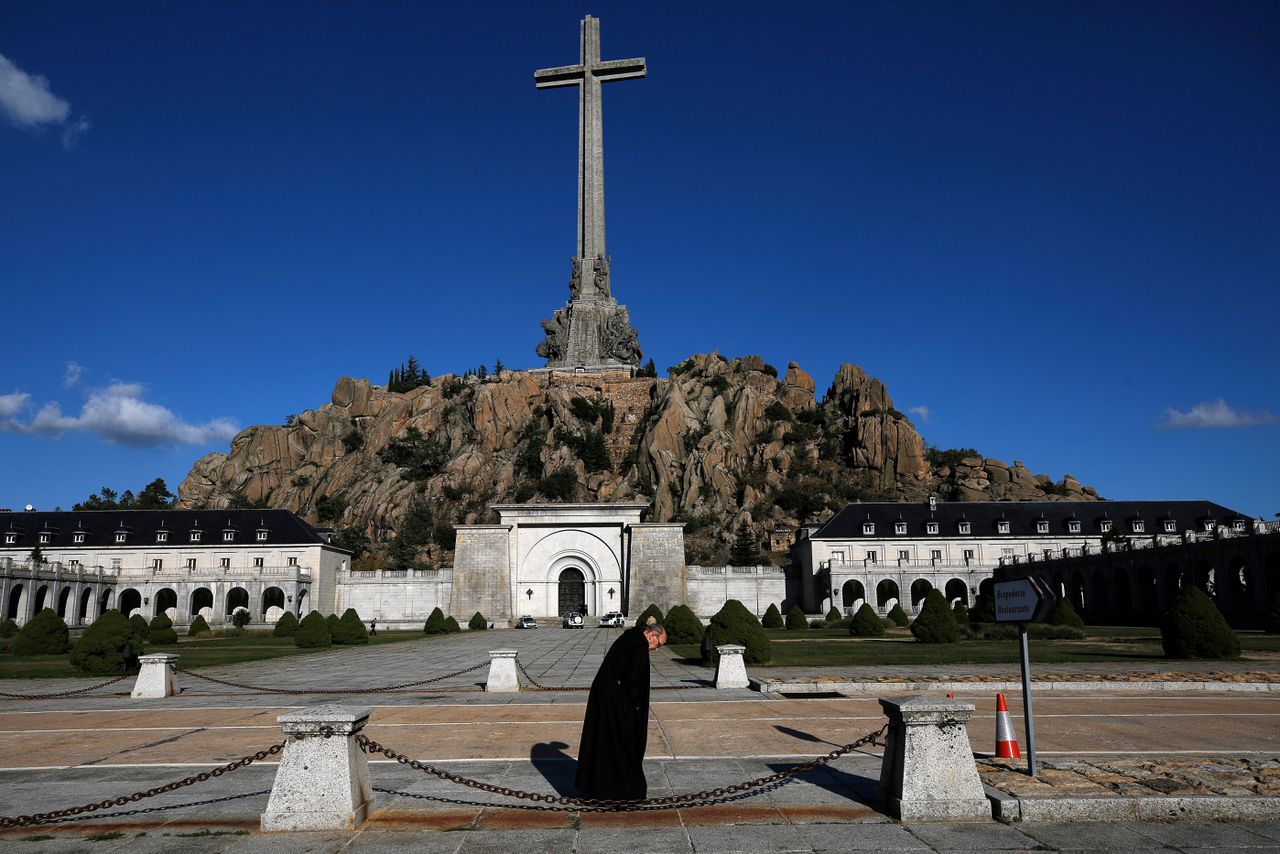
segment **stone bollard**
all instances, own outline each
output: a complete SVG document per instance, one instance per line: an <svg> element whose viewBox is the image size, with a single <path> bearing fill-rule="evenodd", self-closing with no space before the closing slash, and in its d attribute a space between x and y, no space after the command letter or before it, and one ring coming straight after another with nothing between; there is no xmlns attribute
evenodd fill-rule
<svg viewBox="0 0 1280 854"><path fill-rule="evenodd" d="M739 645L720 645L716 647L718 659L715 677L715 686L717 690L749 687L749 681L745 667L743 655L745 651L745 646Z"/></svg>
<svg viewBox="0 0 1280 854"><path fill-rule="evenodd" d="M519 692L520 688L516 666L517 650L490 650L491 659L490 666L485 686L485 691L506 693Z"/></svg>
<svg viewBox="0 0 1280 854"><path fill-rule="evenodd" d="M179 656L175 654L162 653L139 656L140 670L131 694L131 698L163 698L176 695L177 690L173 667Z"/></svg>
<svg viewBox="0 0 1280 854"><path fill-rule="evenodd" d="M354 829L367 818L372 802L367 756L353 737L365 727L372 709L327 704L287 713L276 718L288 737L260 826L262 831L300 831ZM332 735L325 737L325 729L332 729Z"/></svg>
<svg viewBox="0 0 1280 854"><path fill-rule="evenodd" d="M879 701L889 720L887 743L883 757L879 788L889 813L902 820L961 820L992 819L992 810L979 777L965 727L975 708L973 704L929 696L916 696L900 700L883 699Z"/></svg>

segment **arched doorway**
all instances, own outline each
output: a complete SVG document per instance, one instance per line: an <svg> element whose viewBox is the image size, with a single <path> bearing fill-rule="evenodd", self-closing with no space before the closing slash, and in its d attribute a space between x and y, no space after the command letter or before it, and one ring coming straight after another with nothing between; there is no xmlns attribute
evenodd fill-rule
<svg viewBox="0 0 1280 854"><path fill-rule="evenodd" d="M175 621L177 616L177 592L171 588L164 588L157 592L155 598L155 616L162 614L168 617L171 621Z"/></svg>
<svg viewBox="0 0 1280 854"><path fill-rule="evenodd" d="M16 620L21 613L21 607L24 588L23 584L16 584L11 589L6 608L5 614L6 618Z"/></svg>
<svg viewBox="0 0 1280 854"><path fill-rule="evenodd" d="M266 589L263 594L262 601L262 617L268 624L274 624L283 615L285 608L285 595L282 589L274 586Z"/></svg>
<svg viewBox="0 0 1280 854"><path fill-rule="evenodd" d="M65 622L72 623L72 615L69 609L69 604L72 600L71 597L72 591L70 587L66 586L61 591L58 596L58 602L56 612Z"/></svg>
<svg viewBox="0 0 1280 854"><path fill-rule="evenodd" d="M877 596L877 607L881 609L888 610L892 609L893 605L898 603L899 592L898 585L893 580L885 579L878 583L876 590Z"/></svg>
<svg viewBox="0 0 1280 854"><path fill-rule="evenodd" d="M306 611L308 604L308 589L298 589L297 614L302 616Z"/></svg>
<svg viewBox="0 0 1280 854"><path fill-rule="evenodd" d="M135 611L141 608L141 593L135 589L128 589L121 592L119 598L119 610L128 618Z"/></svg>
<svg viewBox="0 0 1280 854"><path fill-rule="evenodd" d="M913 609L917 609L921 607L922 601L933 588L932 584L927 579L917 579L912 583L910 588L911 602Z"/></svg>
<svg viewBox="0 0 1280 854"><path fill-rule="evenodd" d="M112 607L113 595L113 590L109 588L101 592L99 603L98 616L102 615Z"/></svg>
<svg viewBox="0 0 1280 854"><path fill-rule="evenodd" d="M244 588L236 587L228 591L226 601L226 605L225 616L230 617L239 609L249 610L249 594Z"/></svg>
<svg viewBox="0 0 1280 854"><path fill-rule="evenodd" d="M196 616L201 616L208 622L213 617L213 595L210 589L202 587L194 590L191 595L190 608L189 612L193 621Z"/></svg>
<svg viewBox="0 0 1280 854"><path fill-rule="evenodd" d="M954 578L947 581L944 589L945 595L949 605L953 606L958 602L967 606L968 604L968 591L967 586L962 579Z"/></svg>
<svg viewBox="0 0 1280 854"><path fill-rule="evenodd" d="M586 605L586 593L585 574L579 569L571 567L561 571L558 577L557 585L558 591L557 598L558 608L557 613L562 616L572 612L580 611Z"/></svg>
<svg viewBox="0 0 1280 854"><path fill-rule="evenodd" d="M81 594L78 610L76 623L81 624L88 622L90 609L93 598L93 591L87 587Z"/></svg>
<svg viewBox="0 0 1280 854"><path fill-rule="evenodd" d="M860 581L854 580L849 580L844 583L841 589L842 603L846 613L851 613L853 609L859 608L865 600L865 590L863 585Z"/></svg>
<svg viewBox="0 0 1280 854"><path fill-rule="evenodd" d="M40 613L47 605L48 593L49 589L47 585L42 585L37 589L35 597L34 606L32 610L33 615Z"/></svg>

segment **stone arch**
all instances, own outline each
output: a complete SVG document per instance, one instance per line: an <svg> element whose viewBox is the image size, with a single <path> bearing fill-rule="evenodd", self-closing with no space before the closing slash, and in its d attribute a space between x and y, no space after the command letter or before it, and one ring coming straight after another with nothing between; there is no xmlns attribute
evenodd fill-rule
<svg viewBox="0 0 1280 854"><path fill-rule="evenodd" d="M1114 590L1113 613L1122 623L1132 623L1134 613L1132 587L1128 570L1124 567L1119 567L1115 573L1114 578Z"/></svg>
<svg viewBox="0 0 1280 854"><path fill-rule="evenodd" d="M1149 619L1160 612L1162 608L1163 598L1154 571L1150 565L1144 564L1137 569L1135 603L1137 612Z"/></svg>
<svg viewBox="0 0 1280 854"><path fill-rule="evenodd" d="M115 598L113 588L107 588L102 590L99 599L99 603L98 616L105 614L107 610L111 609Z"/></svg>
<svg viewBox="0 0 1280 854"><path fill-rule="evenodd" d="M15 584L10 590L8 599L5 609L5 618L15 620L19 618L23 611L24 595L27 592L25 586L21 584Z"/></svg>
<svg viewBox="0 0 1280 854"><path fill-rule="evenodd" d="M990 578L986 578L979 582L978 589L978 595L991 599L994 597L994 579Z"/></svg>
<svg viewBox="0 0 1280 854"><path fill-rule="evenodd" d="M1199 587L1209 596L1216 599L1217 589L1217 582L1215 569L1209 561L1201 560L1196 563L1193 573L1194 584Z"/></svg>
<svg viewBox="0 0 1280 854"><path fill-rule="evenodd" d="M1098 616L1111 614L1113 610L1110 594L1110 583L1105 571L1096 568L1092 573L1089 598L1087 604L1087 608L1092 615Z"/></svg>
<svg viewBox="0 0 1280 854"><path fill-rule="evenodd" d="M917 609L921 607L924 599L933 588L931 582L923 578L919 578L912 582L909 589L912 608Z"/></svg>
<svg viewBox="0 0 1280 854"><path fill-rule="evenodd" d="M958 602L968 606L968 588L964 580L957 578L952 578L945 583L944 593L949 605L954 606Z"/></svg>
<svg viewBox="0 0 1280 854"><path fill-rule="evenodd" d="M280 587L270 586L263 591L261 607L261 616L267 623L274 624L285 612L286 599L284 591Z"/></svg>
<svg viewBox="0 0 1280 854"><path fill-rule="evenodd" d="M586 590L586 576L582 569L576 566L566 566L557 572L556 581L556 594L557 610L561 617L586 606L587 597Z"/></svg>
<svg viewBox="0 0 1280 854"><path fill-rule="evenodd" d="M230 618L238 609L249 610L250 598L247 590L242 587L236 586L227 591L225 610L225 615Z"/></svg>
<svg viewBox="0 0 1280 854"><path fill-rule="evenodd" d="M84 624L88 622L90 617L90 611L93 600L93 589L86 587L82 592L80 598L77 611L76 620L77 624Z"/></svg>
<svg viewBox="0 0 1280 854"><path fill-rule="evenodd" d="M297 615L305 615L307 606L308 606L309 592L305 587L298 590L297 597Z"/></svg>
<svg viewBox="0 0 1280 854"><path fill-rule="evenodd" d="M841 588L841 595L842 605L846 612L856 611L865 602L866 596L864 586L861 581L850 579L845 582Z"/></svg>
<svg viewBox="0 0 1280 854"><path fill-rule="evenodd" d="M197 587L190 595L189 612L193 621L196 616L204 617L206 623L213 618L213 609L214 599L212 591L206 587Z"/></svg>
<svg viewBox="0 0 1280 854"><path fill-rule="evenodd" d="M893 606L899 602L899 589L897 583L891 579L883 579L878 583L876 588L877 602L877 607L883 610L891 610Z"/></svg>
<svg viewBox="0 0 1280 854"><path fill-rule="evenodd" d="M132 616L133 612L140 609L142 604L142 597L140 591L132 587L120 592L119 599L119 610L127 617Z"/></svg>
<svg viewBox="0 0 1280 854"><path fill-rule="evenodd" d="M1247 562L1242 556L1237 555L1232 557L1227 561L1222 583L1226 591L1227 605L1230 612L1240 615L1251 614L1254 609L1249 600L1253 591L1253 587L1250 569Z"/></svg>
<svg viewBox="0 0 1280 854"><path fill-rule="evenodd" d="M73 623L73 617L70 610L72 601L72 588L68 585L63 587L58 595L56 613L67 623Z"/></svg>
<svg viewBox="0 0 1280 854"><path fill-rule="evenodd" d="M1166 605L1171 605L1177 594L1182 590L1184 582L1184 575L1182 569L1178 566L1174 564L1168 564L1164 570L1164 582L1166 598Z"/></svg>
<svg viewBox="0 0 1280 854"><path fill-rule="evenodd" d="M47 602L49 591L48 585L41 584L36 590L34 602L32 610L32 615L38 614L47 606Z"/></svg>
<svg viewBox="0 0 1280 854"><path fill-rule="evenodd" d="M155 593L154 602L154 617L163 614L176 623L178 598L175 590L171 588L163 588Z"/></svg>
<svg viewBox="0 0 1280 854"><path fill-rule="evenodd" d="M1073 607L1078 613L1083 614L1085 610L1085 584L1083 574L1077 570L1071 574L1068 584L1068 590L1067 595Z"/></svg>
<svg viewBox="0 0 1280 854"><path fill-rule="evenodd" d="M584 575L584 600L590 614L615 608L606 608L600 599L603 587L614 586L621 590L621 567L617 555L596 532L578 528L550 530L532 546L522 560L516 577L520 588L522 607L535 616L558 616L559 578L564 569L575 568ZM622 610L637 611L650 603L628 602ZM534 596L527 600L525 590L534 590ZM675 603L654 603L667 607Z"/></svg>

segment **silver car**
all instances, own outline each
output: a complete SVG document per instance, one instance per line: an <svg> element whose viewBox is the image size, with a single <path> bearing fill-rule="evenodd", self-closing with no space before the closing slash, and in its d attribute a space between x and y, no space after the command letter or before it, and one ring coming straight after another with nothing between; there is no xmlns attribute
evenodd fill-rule
<svg viewBox="0 0 1280 854"><path fill-rule="evenodd" d="M529 615L523 615L518 620L515 627L518 629L536 629L538 626L537 621Z"/></svg>
<svg viewBox="0 0 1280 854"><path fill-rule="evenodd" d="M579 612L575 611L567 614L563 617L562 624L564 628L576 628L580 629L584 627L584 618Z"/></svg>
<svg viewBox="0 0 1280 854"><path fill-rule="evenodd" d="M600 627L621 627L625 625L625 616L620 612L614 611L610 611L601 616L599 623Z"/></svg>

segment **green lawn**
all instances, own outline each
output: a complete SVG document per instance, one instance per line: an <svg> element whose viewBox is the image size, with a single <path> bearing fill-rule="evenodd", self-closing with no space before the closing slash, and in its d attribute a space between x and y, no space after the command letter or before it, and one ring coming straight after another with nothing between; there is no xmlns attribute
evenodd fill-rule
<svg viewBox="0 0 1280 854"><path fill-rule="evenodd" d="M178 667L195 670L206 667L256 661L286 656L307 654L324 650L300 649L295 646L293 638L277 638L267 634L252 633L236 637L213 637L196 639L181 637L177 646L146 646L146 653L167 652L179 655ZM50 656L17 656L6 654L0 656L0 679L16 679L74 677L83 676L71 666L66 655ZM369 640L374 645L425 639L423 632L415 630L383 630Z"/></svg>

